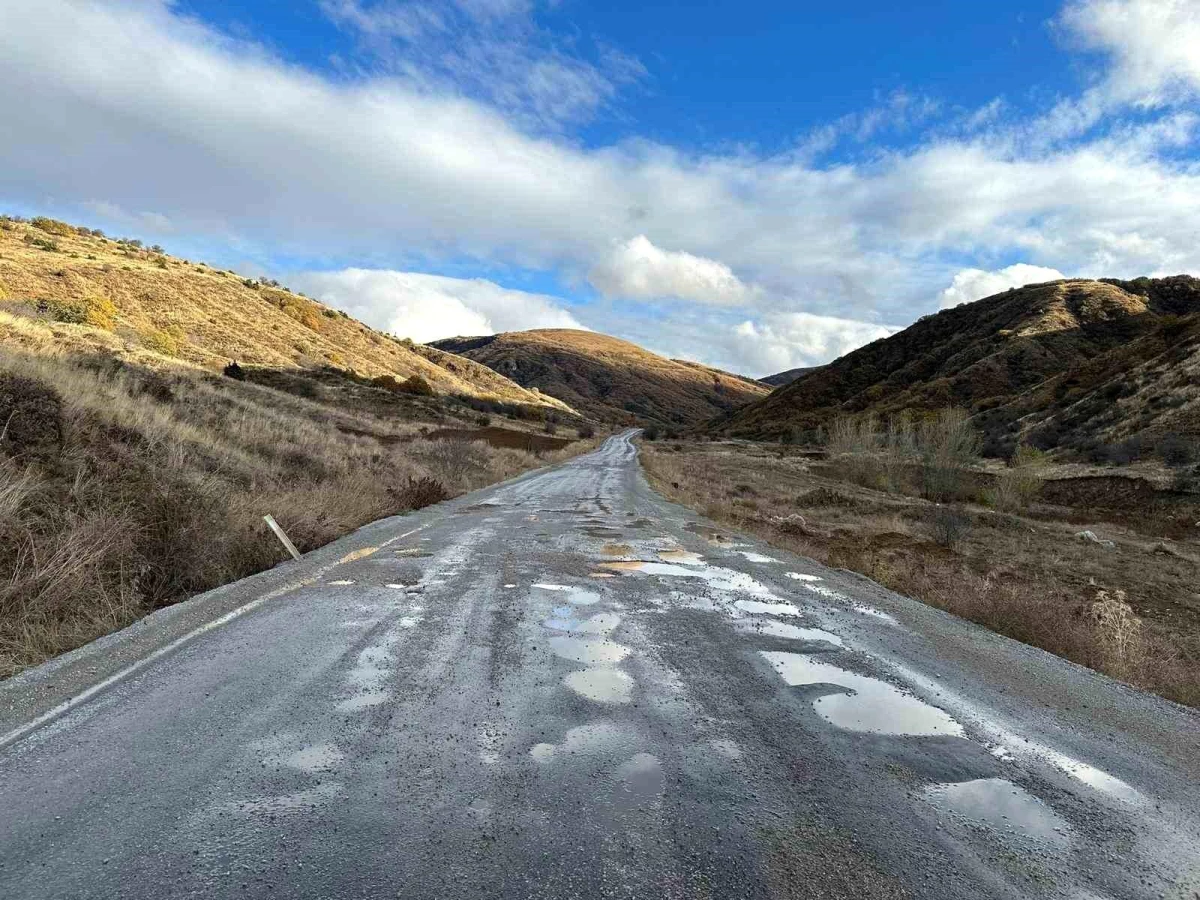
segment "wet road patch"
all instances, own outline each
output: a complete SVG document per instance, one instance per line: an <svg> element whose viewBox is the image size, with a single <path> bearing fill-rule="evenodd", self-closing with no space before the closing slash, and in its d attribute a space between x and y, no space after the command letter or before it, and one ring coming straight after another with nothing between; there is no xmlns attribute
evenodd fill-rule
<svg viewBox="0 0 1200 900"><path fill-rule="evenodd" d="M945 712L882 680L858 674L798 653L760 651L762 655L789 686L830 686L834 690L813 700L814 710L829 723L846 730L905 736L964 736L962 726Z"/></svg>
<svg viewBox="0 0 1200 900"><path fill-rule="evenodd" d="M963 782L932 785L925 789L924 796L934 807L975 824L981 824L1004 836L1018 836L1053 845L1064 846L1068 843L1068 826L1052 809L1020 787L1007 780L995 778L986 778Z"/></svg>

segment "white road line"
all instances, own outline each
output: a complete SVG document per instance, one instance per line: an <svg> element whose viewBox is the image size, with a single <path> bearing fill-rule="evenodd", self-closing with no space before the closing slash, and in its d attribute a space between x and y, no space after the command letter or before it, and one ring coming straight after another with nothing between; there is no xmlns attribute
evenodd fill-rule
<svg viewBox="0 0 1200 900"><path fill-rule="evenodd" d="M114 674L104 679L49 710L27 723L0 736L0 749L4 749L39 728L79 706L98 694L174 651L188 642L237 618L271 600L320 580L328 572L347 561L343 559L323 567L308 577L265 594L196 628ZM377 549L381 549L420 531L429 526L424 525L383 542Z"/></svg>

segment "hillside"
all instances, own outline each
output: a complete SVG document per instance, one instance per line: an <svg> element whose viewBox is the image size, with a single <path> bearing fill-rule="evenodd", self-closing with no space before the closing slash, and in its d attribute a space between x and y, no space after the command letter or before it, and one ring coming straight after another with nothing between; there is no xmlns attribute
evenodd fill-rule
<svg viewBox="0 0 1200 900"><path fill-rule="evenodd" d="M693 425L767 395L769 389L758 382L695 363L664 358L625 341L592 332L563 329L542 329L480 337L460 337L433 342L432 346L482 363L522 385L563 401L577 411L603 421L632 424Z"/></svg>
<svg viewBox="0 0 1200 900"><path fill-rule="evenodd" d="M314 370L326 367L368 378L391 375L401 380L419 374L437 393L563 411L561 402L528 391L483 365L380 333L343 313L272 283L242 279L231 272L168 256L136 241L120 241L49 219L28 221L0 220L0 310L12 316L51 323L58 342L73 349L101 351L134 361L166 358L216 371L229 362L275 370ZM22 330L9 320L0 323L0 339L9 344L22 343Z"/></svg>
<svg viewBox="0 0 1200 900"><path fill-rule="evenodd" d="M778 387L786 385L814 371L820 367L799 367L763 377L758 380L762 383L772 387Z"/></svg>
<svg viewBox="0 0 1200 900"><path fill-rule="evenodd" d="M715 430L736 436L771 439L820 427L838 415L868 411L887 416L905 409L930 410L951 405L964 406L984 433L991 453L1006 455L1020 439L1046 449L1065 448L1087 453L1118 441L1132 443L1174 432L1193 436L1200 432L1200 280L1185 275L1162 279L1112 280L1067 280L1027 286L925 317L903 331L861 348L775 391L769 397L713 423Z"/></svg>

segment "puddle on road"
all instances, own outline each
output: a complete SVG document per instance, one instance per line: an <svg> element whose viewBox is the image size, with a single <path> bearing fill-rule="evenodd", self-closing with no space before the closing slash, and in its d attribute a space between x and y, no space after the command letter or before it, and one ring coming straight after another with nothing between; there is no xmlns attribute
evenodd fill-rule
<svg viewBox="0 0 1200 900"><path fill-rule="evenodd" d="M344 754L331 744L320 744L304 748L292 754L282 761L283 765L310 774L331 770L337 767L344 758Z"/></svg>
<svg viewBox="0 0 1200 900"><path fill-rule="evenodd" d="M608 527L586 527L579 530L591 537L605 539L612 539L622 537L622 533L616 529Z"/></svg>
<svg viewBox="0 0 1200 900"><path fill-rule="evenodd" d="M1018 786L1004 779L989 778L957 783L936 784L925 789L924 794L927 800L937 808L974 822L983 824L1002 834L1026 837L1042 842L1060 845L1068 843L1067 825L1053 810Z"/></svg>
<svg viewBox="0 0 1200 900"><path fill-rule="evenodd" d="M1120 779L1100 769L1049 748L1044 748L1036 751L1069 776L1097 790L1111 795L1120 799L1132 802L1141 800L1142 796L1139 791Z"/></svg>
<svg viewBox="0 0 1200 900"><path fill-rule="evenodd" d="M550 649L560 658L590 666L620 663L631 651L627 647L605 639L597 638L580 638L568 636L556 636L549 639Z"/></svg>
<svg viewBox="0 0 1200 900"><path fill-rule="evenodd" d="M619 669L603 667L590 667L568 674L563 680L564 685L587 699L604 703L629 703L635 679Z"/></svg>
<svg viewBox="0 0 1200 900"><path fill-rule="evenodd" d="M743 753L739 745L731 739L720 738L709 741L710 745L719 755L731 760L737 760L743 758Z"/></svg>
<svg viewBox="0 0 1200 900"><path fill-rule="evenodd" d="M285 795L257 798L237 803L235 808L244 813L267 813L274 814L315 809L342 793L342 785L335 782L327 781L313 788Z"/></svg>
<svg viewBox="0 0 1200 900"><path fill-rule="evenodd" d="M560 755L572 756L586 754L606 753L628 744L636 738L636 734L629 726L622 727L610 722L602 721L574 727L568 730L559 744L549 743L538 743L529 750L530 757L539 762L546 762Z"/></svg>
<svg viewBox="0 0 1200 900"><path fill-rule="evenodd" d="M744 632L787 639L827 643L840 648L845 646L840 637L823 629L802 627L787 623L769 619L762 619L752 620L744 619L737 621L736 626Z"/></svg>
<svg viewBox="0 0 1200 900"><path fill-rule="evenodd" d="M655 551L659 558L665 562L676 563L680 563L686 565L703 565L703 557L697 553L675 548L677 549L659 549Z"/></svg>
<svg viewBox="0 0 1200 900"><path fill-rule="evenodd" d="M327 583L331 586L346 586L353 585L355 581L351 580L341 579L343 580L335 580Z"/></svg>
<svg viewBox="0 0 1200 900"><path fill-rule="evenodd" d="M857 674L801 654L770 651L760 651L787 684L794 686L821 684L835 685L852 693L832 693L820 697L812 703L817 713L831 724L848 730L897 735L930 736L965 736L961 725L942 710L930 705L882 680Z"/></svg>
<svg viewBox="0 0 1200 900"><path fill-rule="evenodd" d="M649 753L641 752L634 755L618 769L619 782L614 799L614 807L617 814L641 810L659 803L665 787L665 778L659 758Z"/></svg>
<svg viewBox="0 0 1200 900"><path fill-rule="evenodd" d="M576 610L570 607L559 607L554 610L551 618L544 621L543 625L549 629L570 632L588 634L607 634L617 628L621 620L620 614L614 613L599 613L582 620L572 618Z"/></svg>
<svg viewBox="0 0 1200 900"><path fill-rule="evenodd" d="M541 590L554 591L567 591L571 590L570 586L551 583L536 583L532 586Z"/></svg>
<svg viewBox="0 0 1200 900"><path fill-rule="evenodd" d="M532 586L539 589L568 594L562 598L572 605L581 606L588 606L600 602L602 598L600 594L586 589L572 586L547 583L539 583Z"/></svg>
<svg viewBox="0 0 1200 900"><path fill-rule="evenodd" d="M853 610L858 613L880 619L894 625L898 624L897 620L891 615L887 613L866 605L858 604L853 607Z"/></svg>
<svg viewBox="0 0 1200 900"><path fill-rule="evenodd" d="M598 579L607 579L615 577L614 573L606 572L591 572L588 577Z"/></svg>
<svg viewBox="0 0 1200 900"><path fill-rule="evenodd" d="M801 610L792 604L784 603L770 603L759 601L740 600L733 603L735 607L744 612L756 615L801 616Z"/></svg>
<svg viewBox="0 0 1200 900"><path fill-rule="evenodd" d="M407 558L427 558L433 555L431 552L420 548L406 548L394 551L395 555Z"/></svg>
<svg viewBox="0 0 1200 900"><path fill-rule="evenodd" d="M763 564L774 563L778 563L778 560L752 551L739 550L735 551L748 560L749 562Z"/></svg>
<svg viewBox="0 0 1200 900"><path fill-rule="evenodd" d="M808 582L817 582L823 580L819 576L803 573L788 571L785 576L794 580Z"/></svg>
<svg viewBox="0 0 1200 900"><path fill-rule="evenodd" d="M641 561L624 561L603 564L605 568L624 573L638 572L653 575L700 579L708 583L711 587L721 590L752 594L777 603L784 602L770 588L747 574L733 570L701 563L697 565L687 565Z"/></svg>

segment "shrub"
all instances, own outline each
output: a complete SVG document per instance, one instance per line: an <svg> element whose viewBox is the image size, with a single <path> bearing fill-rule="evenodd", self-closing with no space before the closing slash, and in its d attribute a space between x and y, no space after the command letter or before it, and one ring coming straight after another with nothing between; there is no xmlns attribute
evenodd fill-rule
<svg viewBox="0 0 1200 900"><path fill-rule="evenodd" d="M1040 469L1047 463L1047 455L1042 451L1028 445L1020 445L1011 457L1009 471L998 477L993 488L988 491L986 498L990 505L1000 510L1015 511L1027 507L1035 498L1041 487L1042 480Z"/></svg>
<svg viewBox="0 0 1200 900"><path fill-rule="evenodd" d="M90 298L81 300L71 299L43 298L38 301L37 306L39 312L57 321L70 324L87 324L110 331L115 326L117 310L112 301L105 298Z"/></svg>
<svg viewBox="0 0 1200 900"><path fill-rule="evenodd" d="M1106 670L1119 678L1130 679L1141 667L1147 654L1142 631L1142 622L1127 602L1125 592L1120 590L1109 591L1099 590L1091 607L1091 615L1096 629L1098 640L1106 656L1104 661Z"/></svg>
<svg viewBox="0 0 1200 900"><path fill-rule="evenodd" d="M322 315L327 318L337 318L338 314L336 310L328 308L324 308L322 311Z"/></svg>
<svg viewBox="0 0 1200 900"><path fill-rule="evenodd" d="M68 224L57 220L46 217L35 217L30 221L32 226L49 234L64 237L74 236L76 232L75 228Z"/></svg>
<svg viewBox="0 0 1200 900"><path fill-rule="evenodd" d="M413 374L400 384L400 391L411 395L430 397L435 396L435 392L433 388L425 378L418 374Z"/></svg>
<svg viewBox="0 0 1200 900"><path fill-rule="evenodd" d="M242 367L235 361L232 361L223 368L223 374L228 377L238 381L246 381L246 374Z"/></svg>
<svg viewBox="0 0 1200 900"><path fill-rule="evenodd" d="M487 427L491 425L491 417L487 415L481 415L476 418L476 424L482 427Z"/></svg>
<svg viewBox="0 0 1200 900"><path fill-rule="evenodd" d="M577 429L577 434L580 439L589 439L595 436L595 427L589 423L581 424Z"/></svg>
<svg viewBox="0 0 1200 900"><path fill-rule="evenodd" d="M172 325L165 329L150 329L140 333L141 341L146 348L158 353L169 356L178 356L182 346L186 341L186 335L181 327L177 325Z"/></svg>
<svg viewBox="0 0 1200 900"><path fill-rule="evenodd" d="M651 425L644 428L643 431L643 437L648 441L656 441L659 437L659 429L655 426Z"/></svg>
<svg viewBox="0 0 1200 900"><path fill-rule="evenodd" d="M942 409L935 417L923 421L917 433L922 461L923 492L928 499L942 501L954 498L962 492L966 470L977 461L981 445L980 436L970 423L967 411L957 408Z"/></svg>
<svg viewBox="0 0 1200 900"><path fill-rule="evenodd" d="M398 488L389 489L389 493L401 508L407 510L417 510L443 501L450 498L446 488L440 481L428 476L417 478L409 476L406 483Z"/></svg>
<svg viewBox="0 0 1200 900"><path fill-rule="evenodd" d="M1197 440L1175 433L1170 433L1162 437L1157 443L1156 452L1165 464L1173 468L1186 466L1196 461L1198 454Z"/></svg>
<svg viewBox="0 0 1200 900"><path fill-rule="evenodd" d="M553 435L557 433L558 427L556 422L548 419L544 425L544 432L549 435Z"/></svg>
<svg viewBox="0 0 1200 900"><path fill-rule="evenodd" d="M947 506L939 506L934 509L931 519L931 529L934 540L941 546L952 550L957 548L970 533L972 522L969 516L958 508Z"/></svg>
<svg viewBox="0 0 1200 900"><path fill-rule="evenodd" d="M153 261L155 265L159 268L164 270L168 268L168 264L167 260L165 256L160 255L155 257Z"/></svg>

